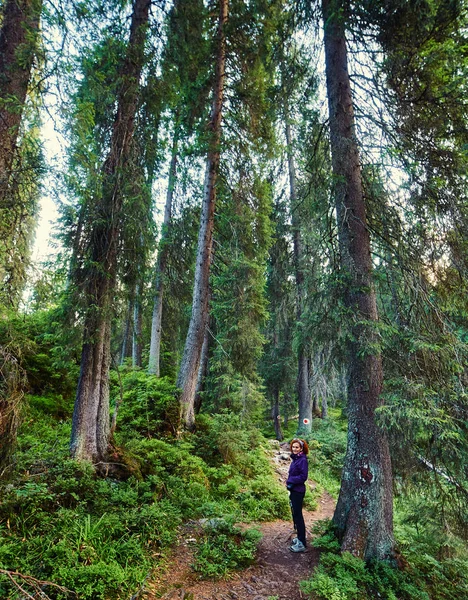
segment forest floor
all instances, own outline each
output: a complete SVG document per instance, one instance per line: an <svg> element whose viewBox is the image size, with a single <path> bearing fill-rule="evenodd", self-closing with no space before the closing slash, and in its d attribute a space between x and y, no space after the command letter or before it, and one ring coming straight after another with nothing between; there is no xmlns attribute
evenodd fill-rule
<svg viewBox="0 0 468 600"><path fill-rule="evenodd" d="M318 561L318 551L309 545L305 553L294 554L288 549L292 539L295 535L292 522L277 520L253 524L263 533L255 562L247 569L230 574L226 579L214 581L197 579L197 575L189 568L193 560L193 540L196 535L197 523L187 524L182 530L175 548L163 573L154 573L145 586L144 600L273 600L299 600L304 597L299 588L299 582L310 577L311 571ZM332 517L336 501L325 491L318 500L318 508L314 511L303 510L306 524L307 535L309 542L311 537L311 528L316 521ZM272 453L271 459L280 482L285 483L289 467L289 443L284 443ZM315 485L313 481L308 481L312 490Z"/></svg>

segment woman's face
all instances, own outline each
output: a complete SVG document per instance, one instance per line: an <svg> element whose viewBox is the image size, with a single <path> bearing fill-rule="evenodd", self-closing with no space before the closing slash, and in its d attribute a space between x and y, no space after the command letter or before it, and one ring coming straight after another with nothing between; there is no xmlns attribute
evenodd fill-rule
<svg viewBox="0 0 468 600"><path fill-rule="evenodd" d="M293 454L297 454L302 451L301 446L298 442L294 442L291 447L292 452Z"/></svg>

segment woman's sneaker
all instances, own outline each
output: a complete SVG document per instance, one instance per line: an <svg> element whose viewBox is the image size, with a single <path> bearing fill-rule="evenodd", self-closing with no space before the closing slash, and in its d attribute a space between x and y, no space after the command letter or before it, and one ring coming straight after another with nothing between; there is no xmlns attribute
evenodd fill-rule
<svg viewBox="0 0 468 600"><path fill-rule="evenodd" d="M293 552L297 553L300 552L304 552L306 551L306 547L304 545L301 541L297 539L297 541L291 545L289 549Z"/></svg>

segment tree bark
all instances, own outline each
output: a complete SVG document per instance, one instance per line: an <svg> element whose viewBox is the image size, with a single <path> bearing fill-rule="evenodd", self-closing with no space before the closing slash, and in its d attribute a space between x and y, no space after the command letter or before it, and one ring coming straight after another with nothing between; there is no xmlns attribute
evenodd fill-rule
<svg viewBox="0 0 468 600"><path fill-rule="evenodd" d="M328 419L328 399L326 389L322 399L321 416L322 420L324 420Z"/></svg>
<svg viewBox="0 0 468 600"><path fill-rule="evenodd" d="M293 235L293 246L296 286L296 316L297 322L300 328L303 310L304 280L304 273L302 265L303 259L303 249L298 212L297 183L292 139L288 107L285 100L285 128L287 148L290 191L290 206ZM303 341L300 338L297 351L298 369L297 380L298 410L299 414L297 434L307 437L312 433L312 413L311 396L309 387L308 366L308 360Z"/></svg>
<svg viewBox="0 0 468 600"><path fill-rule="evenodd" d="M322 0L323 11L326 73L330 126L330 137L342 275L345 279L344 300L355 320L349 347L348 412L348 442L339 498L333 519L339 533L342 549L365 559L392 559L394 554L391 464L388 443L384 432L378 429L375 418L375 410L381 403L380 397L383 375L375 324L378 320L375 292L373 288L369 233L366 224L366 207L363 195L360 161L355 131L354 114L347 60L347 54L343 16L346 6L343 0Z"/></svg>
<svg viewBox="0 0 468 600"><path fill-rule="evenodd" d="M199 414L201 408L202 402L202 393L204 389L204 384L208 371L209 359L210 341L211 337L210 335L208 325L205 329L205 334L202 347L200 363L197 380L194 409L195 414Z"/></svg>
<svg viewBox="0 0 468 600"><path fill-rule="evenodd" d="M283 441L284 437L282 430L280 418L279 405L279 390L278 386L275 386L274 395L274 402L272 410L272 416L274 424L275 433L275 437L279 442Z"/></svg>
<svg viewBox="0 0 468 600"><path fill-rule="evenodd" d="M164 278L166 269L168 253L168 234L171 220L174 189L175 185L178 154L178 144L179 128L176 121L173 141L169 173L163 224L162 223L161 236L159 244L155 276L155 289L152 322L149 358L148 369L148 373L160 376L160 352L162 329L162 319L164 288Z"/></svg>
<svg viewBox="0 0 468 600"><path fill-rule="evenodd" d="M133 368L142 366L142 310L140 298L141 291L141 287L138 282L135 287L133 318L132 347L132 364Z"/></svg>
<svg viewBox="0 0 468 600"><path fill-rule="evenodd" d="M90 239L91 266L85 280L85 300L87 304L85 319L80 375L74 409L70 447L72 457L78 460L86 460L94 463L106 461L110 434L109 394L110 342L113 298L116 283L117 259L123 200L122 187L122 170L130 157L141 72L144 61L144 45L148 20L150 0L136 0L133 9L127 53L122 68L122 85L118 96L117 111L110 143L110 150L103 167L102 195L98 203Z"/></svg>
<svg viewBox="0 0 468 600"><path fill-rule="evenodd" d="M5 0L2 4L0 38L0 293L3 301L17 309L25 279L26 271L33 233L36 204L32 190L25 192L21 182L24 177L20 141L20 130L34 59L38 48L39 26L43 0Z"/></svg>
<svg viewBox="0 0 468 600"><path fill-rule="evenodd" d="M198 373L204 336L208 319L209 305L209 277L211 260L215 202L216 198L216 181L219 167L222 111L224 92L226 50L225 27L228 15L228 0L220 0L219 5L218 38L218 48L212 108L210 122L208 128L210 136L206 167L204 188L198 242L191 318L177 380L177 385L180 390L179 396L182 422L186 428L192 429L194 425L194 405Z"/></svg>
<svg viewBox="0 0 468 600"><path fill-rule="evenodd" d="M3 9L3 21L0 33L0 208L4 208L7 201L7 192L14 160L25 101L34 58L36 53L40 18L42 6L42 0L6 0Z"/></svg>
<svg viewBox="0 0 468 600"><path fill-rule="evenodd" d="M127 311L123 333L120 355L120 359L119 363L122 367L128 355L128 350L130 343L130 336L132 324L132 303L129 299L128 304Z"/></svg>

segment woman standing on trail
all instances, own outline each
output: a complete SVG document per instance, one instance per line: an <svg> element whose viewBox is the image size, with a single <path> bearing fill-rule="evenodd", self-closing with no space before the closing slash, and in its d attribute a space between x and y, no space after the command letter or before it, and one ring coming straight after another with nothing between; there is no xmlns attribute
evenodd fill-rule
<svg viewBox="0 0 468 600"><path fill-rule="evenodd" d="M290 497L290 503L292 511L294 526L298 536L294 538L290 550L293 552L304 552L306 549L306 539L305 524L302 512L303 501L306 489L305 482L308 477L308 466L307 455L309 451L307 442L301 439L295 438L290 443L292 461L289 470L286 486L289 491Z"/></svg>

